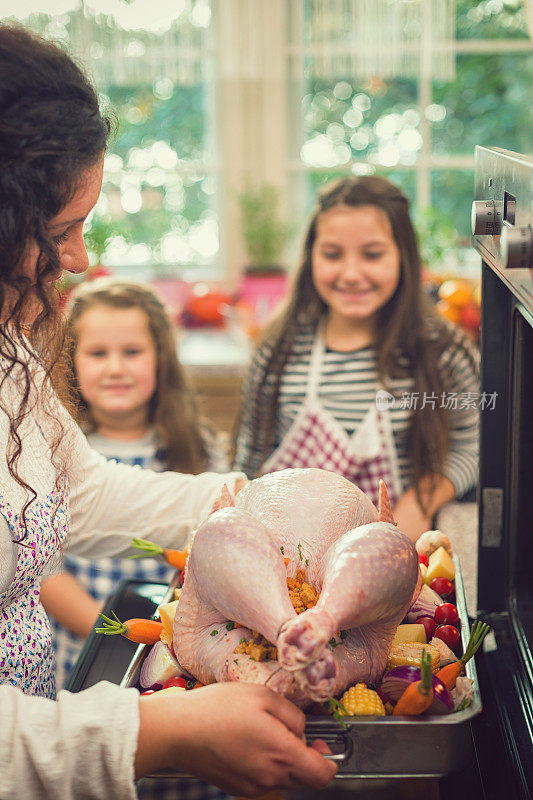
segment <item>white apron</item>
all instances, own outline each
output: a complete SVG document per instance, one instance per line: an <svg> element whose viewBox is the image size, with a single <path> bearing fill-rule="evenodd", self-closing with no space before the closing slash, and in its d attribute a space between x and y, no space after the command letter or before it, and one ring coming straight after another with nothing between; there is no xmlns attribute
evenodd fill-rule
<svg viewBox="0 0 533 800"><path fill-rule="evenodd" d="M332 471L342 475L355 484L378 506L379 497L379 480L384 480L393 508L400 496L402 489L389 409L380 410L373 404L354 433L349 435L329 411L323 408L318 398L325 344L322 325L320 325L313 344L305 400L296 418L279 446L262 465L262 474L289 468L305 468L314 467Z"/></svg>

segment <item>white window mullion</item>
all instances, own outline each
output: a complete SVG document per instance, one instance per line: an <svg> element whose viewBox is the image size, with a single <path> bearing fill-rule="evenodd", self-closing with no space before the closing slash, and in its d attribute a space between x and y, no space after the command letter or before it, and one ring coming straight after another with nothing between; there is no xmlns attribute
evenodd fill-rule
<svg viewBox="0 0 533 800"><path fill-rule="evenodd" d="M422 9L424 35L421 40L421 47L419 65L418 101L420 117L420 132L422 139L422 145L416 167L416 203L419 210L429 207L431 203L431 175L429 167L432 145L432 131L430 123L424 112L431 103L432 95L432 37L432 3L424 3Z"/></svg>
<svg viewBox="0 0 533 800"><path fill-rule="evenodd" d="M282 200L287 196L288 129L287 120L287 69L285 45L287 36L286 0L249 0L245 3L217 0L216 5L217 31L219 59L219 148L221 168L221 188L220 227L225 233L226 278L232 288L236 287L240 273L247 260L241 234L240 215L237 197L249 182L257 186L264 182L275 184Z"/></svg>

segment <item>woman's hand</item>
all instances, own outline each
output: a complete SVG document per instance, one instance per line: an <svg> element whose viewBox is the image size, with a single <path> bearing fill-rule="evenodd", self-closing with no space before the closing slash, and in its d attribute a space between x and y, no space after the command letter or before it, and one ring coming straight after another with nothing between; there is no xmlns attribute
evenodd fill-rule
<svg viewBox="0 0 533 800"><path fill-rule="evenodd" d="M401 497L393 511L393 515L396 523L399 530L410 538L414 544L422 533L431 528L431 517L424 514L415 496L412 496L407 493Z"/></svg>
<svg viewBox="0 0 533 800"><path fill-rule="evenodd" d="M253 797L275 788L284 789L307 786L319 789L325 787L336 773L336 766L320 754L330 752L324 742L316 741L309 748L302 740L306 716L295 705L263 686L240 683L220 683L180 694L155 694L139 698L141 719L136 762L136 778L162 767L168 767L194 775L221 788L229 794Z"/></svg>
<svg viewBox="0 0 533 800"><path fill-rule="evenodd" d="M399 530L405 534L415 543L422 533L431 529L433 516L442 505L455 497L455 488L449 479L441 475L425 476L419 483L420 493L426 507L425 512L421 507L417 497L415 486L411 487L401 496L393 510L393 515Z"/></svg>

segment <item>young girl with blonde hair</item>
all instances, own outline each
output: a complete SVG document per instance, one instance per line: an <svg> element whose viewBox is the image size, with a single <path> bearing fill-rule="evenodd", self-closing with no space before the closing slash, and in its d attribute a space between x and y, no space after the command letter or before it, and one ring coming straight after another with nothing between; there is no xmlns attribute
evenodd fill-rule
<svg viewBox="0 0 533 800"><path fill-rule="evenodd" d="M207 471L222 472L228 469L227 461L214 433L200 420L194 396L178 358L175 334L163 304L149 287L132 282L102 278L81 284L71 297L67 320L67 379L77 420L93 448L108 458L157 471L170 470L195 474ZM56 684L60 687L64 685L100 610L122 579L169 583L175 572L160 559L88 559L67 554L63 561L64 570L45 579L41 587L41 602L55 622Z"/></svg>

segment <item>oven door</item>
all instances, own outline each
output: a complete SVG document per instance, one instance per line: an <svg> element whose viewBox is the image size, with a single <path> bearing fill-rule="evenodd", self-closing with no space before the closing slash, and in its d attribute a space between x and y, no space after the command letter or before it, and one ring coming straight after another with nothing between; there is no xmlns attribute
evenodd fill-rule
<svg viewBox="0 0 533 800"><path fill-rule="evenodd" d="M496 404L481 411L479 511L478 601L479 615L493 627L476 659L480 688L484 701L484 712L472 725L478 774L484 798L533 798L533 428L533 315L521 292L514 292L508 280L502 279L498 264L482 263L482 316L481 339L482 367L481 392L496 393ZM522 290L528 278L533 289L533 273L529 276L520 275Z"/></svg>

